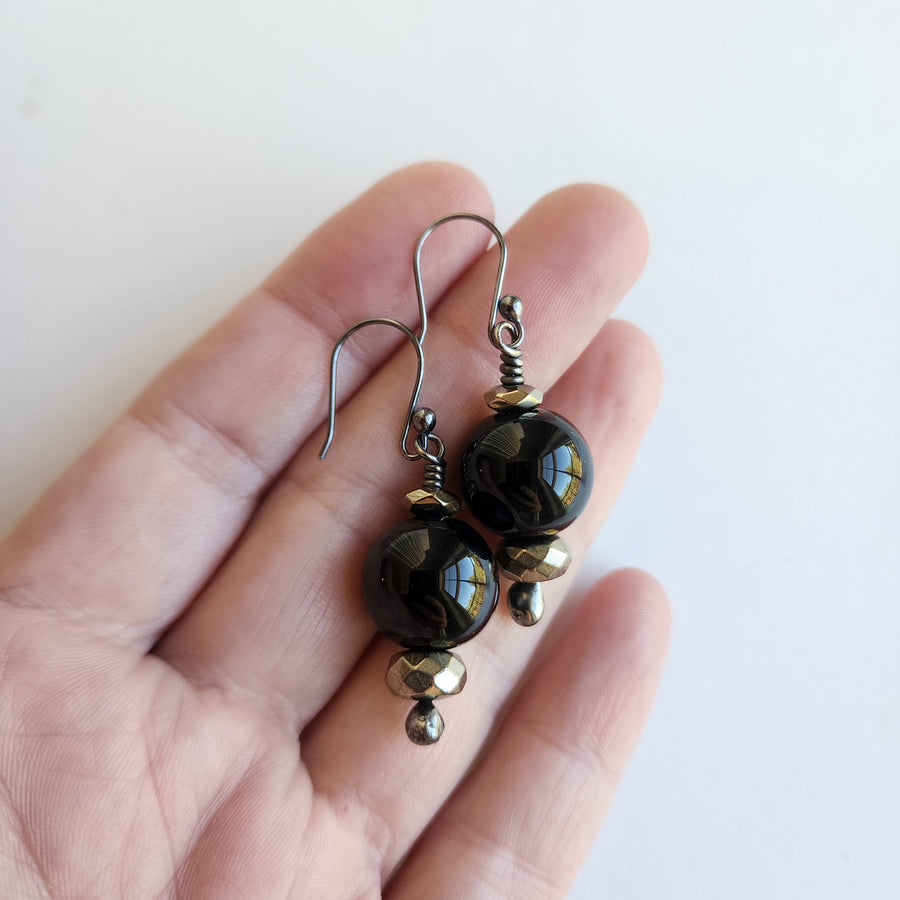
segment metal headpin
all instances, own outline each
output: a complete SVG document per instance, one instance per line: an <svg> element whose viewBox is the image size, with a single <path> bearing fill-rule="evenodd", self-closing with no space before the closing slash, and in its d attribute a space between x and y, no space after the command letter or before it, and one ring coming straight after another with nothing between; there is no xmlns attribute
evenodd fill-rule
<svg viewBox="0 0 900 900"><path fill-rule="evenodd" d="M493 234L499 247L500 257L493 294L487 331L489 339L499 349L503 349L501 338L495 326L501 302L502 285L507 263L507 246L502 232L488 219L473 213L456 213L444 217L431 224L420 237L415 249L413 268L418 301L421 325L418 340L424 342L427 330L427 315L421 271L421 256L423 247L427 239L440 226L455 220L470 220L481 224Z"/></svg>
<svg viewBox="0 0 900 900"><path fill-rule="evenodd" d="M401 331L413 345L417 356L417 373L414 387L409 403L400 442L400 449L406 459L413 461L423 458L419 443L420 433L416 439L416 452L410 452L407 448L407 441L415 417L418 432L418 424L422 417L418 415L417 405L424 375L424 354L420 340L406 325L394 319L381 317L372 317L357 322L345 331L336 344L331 357L330 372L328 433L319 455L319 459L324 459L334 439L336 414L336 376L339 354L347 339L361 329L370 325L386 325ZM427 436L423 448L427 450Z"/></svg>

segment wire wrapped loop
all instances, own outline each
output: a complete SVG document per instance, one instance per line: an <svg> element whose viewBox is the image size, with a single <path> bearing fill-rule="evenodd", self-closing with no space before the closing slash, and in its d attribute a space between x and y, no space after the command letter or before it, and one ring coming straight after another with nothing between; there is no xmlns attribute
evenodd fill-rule
<svg viewBox="0 0 900 900"><path fill-rule="evenodd" d="M492 342L501 352L500 371L501 375L500 382L505 387L515 389L524 383L524 372L523 351L519 348L524 338L524 329L521 322L504 321L497 322L492 330L491 337ZM510 341L504 341L504 336L508 336Z"/></svg>
<svg viewBox="0 0 900 900"><path fill-rule="evenodd" d="M423 488L427 491L435 493L443 489L446 470L446 462L444 458L445 449L442 441L433 433L416 435L415 448L420 457L426 462L423 479ZM431 440L437 444L437 453L428 452L428 444Z"/></svg>

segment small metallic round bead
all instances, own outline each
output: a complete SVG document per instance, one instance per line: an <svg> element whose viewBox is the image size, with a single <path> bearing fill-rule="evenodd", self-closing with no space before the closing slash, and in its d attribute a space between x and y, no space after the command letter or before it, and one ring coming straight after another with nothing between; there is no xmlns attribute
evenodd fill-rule
<svg viewBox="0 0 900 900"><path fill-rule="evenodd" d="M392 656L385 676L386 684L395 695L405 698L419 700L433 700L439 697L460 693L466 682L466 670L462 658L448 651L429 651L413 649L397 653Z"/></svg>
<svg viewBox="0 0 900 900"><path fill-rule="evenodd" d="M523 310L523 302L519 297L512 295L507 295L500 300L499 309L500 313L506 320L516 322L521 321Z"/></svg>
<svg viewBox="0 0 900 900"><path fill-rule="evenodd" d="M412 413L411 424L419 434L430 434L433 430L436 424L436 415L434 411L427 407L419 407Z"/></svg>
<svg viewBox="0 0 900 900"><path fill-rule="evenodd" d="M565 573L571 561L571 555L565 540L557 534L537 537L512 536L500 542L495 555L498 566L512 579L522 582L539 582L548 581L559 577Z"/></svg>
<svg viewBox="0 0 900 900"><path fill-rule="evenodd" d="M417 745L427 745L436 743L440 738L444 729L444 722L442 717L431 701L423 700L417 703L410 712L406 720L406 732L409 739Z"/></svg>
<svg viewBox="0 0 900 900"><path fill-rule="evenodd" d="M533 583L517 582L510 586L507 596L508 605L511 617L517 624L528 627L538 623L542 617L544 610L543 590L541 583Z"/></svg>

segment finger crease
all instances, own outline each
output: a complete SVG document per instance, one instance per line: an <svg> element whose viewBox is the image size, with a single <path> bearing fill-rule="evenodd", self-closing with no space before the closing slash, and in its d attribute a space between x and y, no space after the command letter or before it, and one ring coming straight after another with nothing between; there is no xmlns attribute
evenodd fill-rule
<svg viewBox="0 0 900 900"><path fill-rule="evenodd" d="M172 451L174 457L190 474L197 475L213 487L240 500L252 500L257 498L270 477L268 467L240 441L196 412L188 410L169 397L168 406L173 415L158 414L151 407L143 408L138 404L126 414L132 421L161 441ZM189 436L184 426L178 423L178 419L201 434L199 442ZM236 475L231 468L220 464L223 457L237 462L239 471Z"/></svg>

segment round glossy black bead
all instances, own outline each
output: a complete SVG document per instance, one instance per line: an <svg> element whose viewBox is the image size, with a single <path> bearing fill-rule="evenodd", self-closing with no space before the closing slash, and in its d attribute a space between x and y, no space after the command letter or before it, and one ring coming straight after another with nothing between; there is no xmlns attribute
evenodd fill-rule
<svg viewBox="0 0 900 900"><path fill-rule="evenodd" d="M476 518L494 532L533 535L560 530L571 524L587 504L593 481L592 459L586 441L571 422L555 413L539 408L530 410L505 412L485 420L476 427L465 442L462 457L462 482L464 498Z"/></svg>
<svg viewBox="0 0 900 900"><path fill-rule="evenodd" d="M367 605L378 629L404 647L447 649L472 638L486 623L496 605L499 593L498 575L491 551L482 537L471 527L454 519L433 522L409 520L397 524L382 535L371 548L364 567L364 592Z"/></svg>

